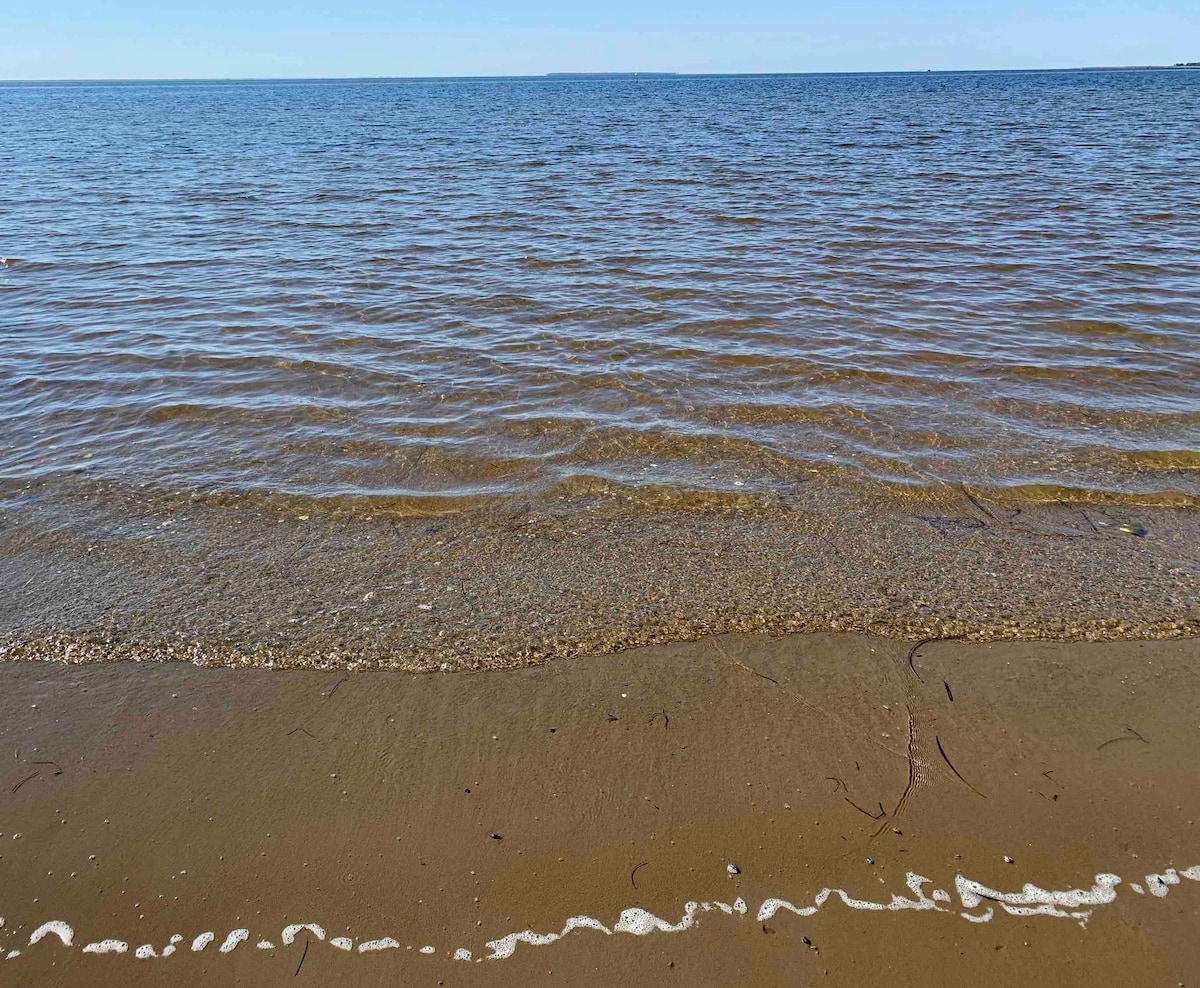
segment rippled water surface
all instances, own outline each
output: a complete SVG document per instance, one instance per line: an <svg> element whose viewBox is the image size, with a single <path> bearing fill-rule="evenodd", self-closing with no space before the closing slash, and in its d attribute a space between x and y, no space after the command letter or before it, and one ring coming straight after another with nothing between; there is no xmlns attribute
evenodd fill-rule
<svg viewBox="0 0 1200 988"><path fill-rule="evenodd" d="M1200 71L798 77L0 86L0 476L17 481L78 473L129 483L296 493L464 497L583 489L598 483L750 492L789 489L817 474L910 487L952 484L1192 498L1200 492Z"/></svg>

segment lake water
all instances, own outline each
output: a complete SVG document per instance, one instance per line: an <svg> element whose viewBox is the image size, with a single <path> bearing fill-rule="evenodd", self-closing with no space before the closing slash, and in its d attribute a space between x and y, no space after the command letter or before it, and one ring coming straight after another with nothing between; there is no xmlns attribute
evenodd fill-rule
<svg viewBox="0 0 1200 988"><path fill-rule="evenodd" d="M962 484L1015 497L1093 497L1190 503L1200 491L1200 71L165 84L8 84L0 88L0 476L11 484L85 479L164 490L273 492L303 499L350 495L451 504L611 489L770 494L818 477L902 493Z"/></svg>

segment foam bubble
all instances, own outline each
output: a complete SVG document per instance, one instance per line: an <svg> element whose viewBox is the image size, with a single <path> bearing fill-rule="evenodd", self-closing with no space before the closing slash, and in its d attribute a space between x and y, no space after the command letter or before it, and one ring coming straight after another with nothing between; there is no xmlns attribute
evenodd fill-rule
<svg viewBox="0 0 1200 988"><path fill-rule="evenodd" d="M221 953L228 953L235 949L239 943L249 939L250 933L248 929L240 928L230 932L222 944L219 949Z"/></svg>
<svg viewBox="0 0 1200 988"><path fill-rule="evenodd" d="M326 935L324 928L317 924L310 923L308 924L292 924L288 926L283 930L281 938L284 945L290 945L294 943L296 937L301 930L307 930L313 934L319 940L323 941Z"/></svg>
<svg viewBox="0 0 1200 988"><path fill-rule="evenodd" d="M397 949L400 945L397 941L389 937L363 942L358 947L359 953L391 949Z"/></svg>
<svg viewBox="0 0 1200 988"><path fill-rule="evenodd" d="M1154 874L1145 876L1146 886L1152 896L1159 897L1167 896L1169 890L1168 886L1180 885L1180 877L1177 870L1168 868L1161 874Z"/></svg>
<svg viewBox="0 0 1200 988"><path fill-rule="evenodd" d="M125 954L128 950L128 943L126 942L113 939L106 939L87 944L81 949L85 953L94 953L98 954L107 953Z"/></svg>
<svg viewBox="0 0 1200 988"><path fill-rule="evenodd" d="M59 920L51 920L38 927L30 936L29 946L33 946L46 936L52 934L58 937L64 946L72 947L74 933L72 928L64 922Z"/></svg>

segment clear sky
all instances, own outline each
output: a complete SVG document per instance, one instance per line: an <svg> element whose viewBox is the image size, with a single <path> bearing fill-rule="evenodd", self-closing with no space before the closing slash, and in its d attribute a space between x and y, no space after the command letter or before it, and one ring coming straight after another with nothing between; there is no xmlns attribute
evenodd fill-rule
<svg viewBox="0 0 1200 988"><path fill-rule="evenodd" d="M507 75L567 71L780 72L1065 67L1082 65L1168 63L1200 60L1200 0L740 0L229 0L3 0L0 4L0 79Z"/></svg>

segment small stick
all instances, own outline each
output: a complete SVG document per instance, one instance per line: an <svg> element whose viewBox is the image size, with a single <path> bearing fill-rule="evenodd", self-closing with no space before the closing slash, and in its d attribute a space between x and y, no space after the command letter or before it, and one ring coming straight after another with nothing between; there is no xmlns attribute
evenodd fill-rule
<svg viewBox="0 0 1200 988"><path fill-rule="evenodd" d="M1041 773L1043 776L1056 785L1061 789L1066 789L1061 783L1056 780L1052 778L1052 773L1057 770L1048 770Z"/></svg>
<svg viewBox="0 0 1200 988"><path fill-rule="evenodd" d="M18 791L24 784L33 779L40 776L40 772L35 771L35 772L28 776L24 779L14 785L10 791L14 793Z"/></svg>
<svg viewBox="0 0 1200 988"><path fill-rule="evenodd" d="M986 798L986 796L969 783L953 765L945 751L939 737L935 735L935 739L939 751L943 759L953 772L965 785L982 798Z"/></svg>
<svg viewBox="0 0 1200 988"><path fill-rule="evenodd" d="M954 698L951 688L947 681L943 680L943 684L947 695L950 701L953 702Z"/></svg>
<svg viewBox="0 0 1200 988"><path fill-rule="evenodd" d="M914 645L908 653L907 662L910 669L921 684L926 683L915 667L914 660L915 655L919 649L925 645L938 640L935 638L929 638L921 641Z"/></svg>
<svg viewBox="0 0 1200 988"><path fill-rule="evenodd" d="M984 506L975 496L965 484L961 484L960 487L965 495L976 508L988 518L1000 524L1001 520L995 514Z"/></svg>
<svg viewBox="0 0 1200 988"><path fill-rule="evenodd" d="M57 776L63 774L63 771L57 762L49 760L42 760L38 761L34 761L33 764L38 765L53 765L56 770L54 774Z"/></svg>
<svg viewBox="0 0 1200 988"><path fill-rule="evenodd" d="M643 861L634 867L630 873L631 883L634 889L637 890L636 879L635 877L638 870L648 865L649 861Z"/></svg>
<svg viewBox="0 0 1200 988"><path fill-rule="evenodd" d="M874 820L878 820L886 816L886 812L881 803L880 804L880 812L878 816L869 812L856 804L847 797L843 797L846 802L863 814Z"/></svg>
<svg viewBox="0 0 1200 988"><path fill-rule="evenodd" d="M1114 738L1104 742L1098 746L1097 750L1101 750L1108 745L1122 741L1128 741L1137 740L1147 744L1151 743L1139 733L1127 725L1124 730L1128 732L1127 735Z"/></svg>
<svg viewBox="0 0 1200 988"><path fill-rule="evenodd" d="M287 736L291 737L290 736L298 732L304 733L313 740L317 740L317 738L307 730L302 727L298 727L287 733Z"/></svg>
<svg viewBox="0 0 1200 988"><path fill-rule="evenodd" d="M332 696L344 682L348 680L348 675L343 675L332 687L329 691L323 694L327 698Z"/></svg>
<svg viewBox="0 0 1200 988"><path fill-rule="evenodd" d="M297 968L293 976L298 976L301 968L306 958L308 948L310 940L306 937L303 953Z"/></svg>
<svg viewBox="0 0 1200 988"><path fill-rule="evenodd" d="M779 682L775 679L760 672L738 659L732 656L719 646L715 640L710 639L710 642L714 647L722 656L736 665L758 677L766 680L778 686Z"/></svg>
<svg viewBox="0 0 1200 988"><path fill-rule="evenodd" d="M835 784L834 794L839 791L842 790L848 791L848 787L843 780L838 777L825 777L827 781L834 781L836 785Z"/></svg>

